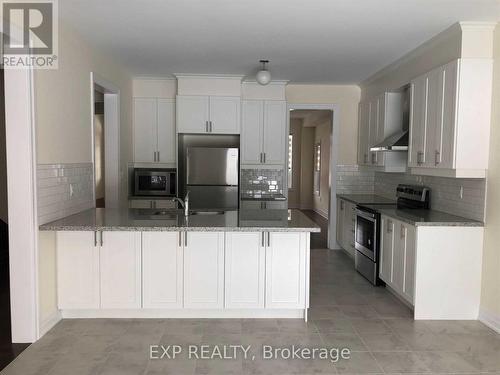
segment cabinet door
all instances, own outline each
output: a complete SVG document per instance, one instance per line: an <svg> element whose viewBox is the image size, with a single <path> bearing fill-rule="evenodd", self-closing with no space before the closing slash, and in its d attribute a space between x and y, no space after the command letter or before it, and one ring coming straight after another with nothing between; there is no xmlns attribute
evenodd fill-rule
<svg viewBox="0 0 500 375"><path fill-rule="evenodd" d="M370 102L369 119L369 136L368 149L373 146L377 144L379 139L378 134L378 99L375 99ZM369 151L369 165L376 165L379 157L377 152L373 152Z"/></svg>
<svg viewBox="0 0 500 375"><path fill-rule="evenodd" d="M405 231L404 246L404 267L403 288L402 290L403 296L409 303L414 304L415 273L415 269L416 265L415 260L416 231L416 227L404 224Z"/></svg>
<svg viewBox="0 0 500 375"><path fill-rule="evenodd" d="M110 231L108 232L102 232L102 245L100 251L100 274L101 308L141 308L141 232L134 232Z"/></svg>
<svg viewBox="0 0 500 375"><path fill-rule="evenodd" d="M456 108L458 87L457 89L458 81L457 77L458 73L458 59L442 67L442 78L443 82L442 97L442 127L440 141L440 146L441 146L437 167L440 168L448 168L450 169L455 167L455 156Z"/></svg>
<svg viewBox="0 0 500 375"><path fill-rule="evenodd" d="M241 101L240 97L218 97L212 96L210 99L210 115L211 127L210 131L213 133L222 134L240 134L240 105Z"/></svg>
<svg viewBox="0 0 500 375"><path fill-rule="evenodd" d="M406 229L405 224L398 222L396 222L394 227L395 231L394 236L394 242L392 262L392 286L397 292L402 293L404 284L404 253L405 249Z"/></svg>
<svg viewBox="0 0 500 375"><path fill-rule="evenodd" d="M344 221L343 226L344 231L343 238L343 245L345 250L354 258L354 245L355 223L355 214L354 216L355 205L351 203L346 201L345 203L343 221Z"/></svg>
<svg viewBox="0 0 500 375"><path fill-rule="evenodd" d="M176 125L178 133L205 133L208 131L209 111L209 98L206 96L177 96L176 103Z"/></svg>
<svg viewBox="0 0 500 375"><path fill-rule="evenodd" d="M142 98L136 98L134 101L134 162L154 162L155 160L154 156L157 149L157 104L156 99Z"/></svg>
<svg viewBox="0 0 500 375"><path fill-rule="evenodd" d="M376 122L377 127L376 140L375 145L383 141L386 135L385 131L386 125L386 105L388 104L386 100L386 94L384 93L377 98L377 124ZM375 152L375 166L384 166L385 162L385 152Z"/></svg>
<svg viewBox="0 0 500 375"><path fill-rule="evenodd" d="M337 242L343 249L344 237L344 219L345 201L341 199L337 199L337 217L336 236Z"/></svg>
<svg viewBox="0 0 500 375"><path fill-rule="evenodd" d="M265 252L265 246L264 241L265 233L261 232L227 232L225 238L225 308L264 308Z"/></svg>
<svg viewBox="0 0 500 375"><path fill-rule="evenodd" d="M140 199L132 199L134 200L129 200L129 208L138 209L146 209L153 208L152 200Z"/></svg>
<svg viewBox="0 0 500 375"><path fill-rule="evenodd" d="M443 100L442 92L443 86L442 73L442 69L435 69L427 74L427 99L426 122L425 153L424 162L419 166L428 167L434 167L438 164L437 159L441 148L442 128L442 98Z"/></svg>
<svg viewBox="0 0 500 375"><path fill-rule="evenodd" d="M263 150L264 154L264 160L265 164L271 164L283 166L285 165L285 159L286 145L288 141L288 137L286 135L286 103L281 101L265 101L264 104Z"/></svg>
<svg viewBox="0 0 500 375"><path fill-rule="evenodd" d="M155 200L154 206L155 208L170 209L175 209L176 207L176 202L166 199L162 199L164 200Z"/></svg>
<svg viewBox="0 0 500 375"><path fill-rule="evenodd" d="M263 137L264 105L263 101L257 100L244 100L242 103L242 119L241 138L240 142L241 146L241 164L261 164L261 158Z"/></svg>
<svg viewBox="0 0 500 375"><path fill-rule="evenodd" d="M100 307L99 286L99 248L95 244L94 231L62 231L57 233L57 285L58 309L96 309Z"/></svg>
<svg viewBox="0 0 500 375"><path fill-rule="evenodd" d="M306 306L305 290L306 264L306 234L302 233L293 233L271 232L267 238L266 259L266 308L295 308L300 309Z"/></svg>
<svg viewBox="0 0 500 375"><path fill-rule="evenodd" d="M184 245L184 308L223 308L224 274L224 233L218 232L186 232L187 236Z"/></svg>
<svg viewBox="0 0 500 375"><path fill-rule="evenodd" d="M159 160L158 161L162 163L176 163L176 146L175 109L175 101L170 99L158 99L157 104L157 113L158 119L157 124L157 148Z"/></svg>
<svg viewBox="0 0 500 375"><path fill-rule="evenodd" d="M182 247L180 242L182 233L176 232L142 232L142 248L143 264L142 270L143 308L182 308L183 276L183 254Z"/></svg>
<svg viewBox="0 0 500 375"><path fill-rule="evenodd" d="M413 81L411 85L410 137L409 142L408 165L411 167L418 167L425 163L426 119L427 121L427 76L422 76Z"/></svg>
<svg viewBox="0 0 500 375"><path fill-rule="evenodd" d="M369 118L370 106L368 102L363 102L359 104L358 116L359 114L358 137L358 165L367 165L370 163L369 156L369 149L368 145L369 141Z"/></svg>
<svg viewBox="0 0 500 375"><path fill-rule="evenodd" d="M381 221L381 241L380 245L381 251L379 269L379 277L388 284L392 286L393 262L394 240L394 221L386 217L382 216Z"/></svg>

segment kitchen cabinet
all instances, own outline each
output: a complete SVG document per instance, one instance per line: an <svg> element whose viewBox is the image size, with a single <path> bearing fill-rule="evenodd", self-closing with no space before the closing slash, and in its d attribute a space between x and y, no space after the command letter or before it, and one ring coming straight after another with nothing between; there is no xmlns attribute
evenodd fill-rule
<svg viewBox="0 0 500 375"><path fill-rule="evenodd" d="M409 304L414 305L415 264L416 227L382 215L381 222L381 239L380 244L381 252L379 268L379 277L389 285L392 289L403 297Z"/></svg>
<svg viewBox="0 0 500 375"><path fill-rule="evenodd" d="M266 232L264 239L266 243L266 281L265 302L266 308L293 308L302 309L307 308L306 293L306 277L308 277L306 270L306 259L309 259L307 253L306 234L300 233Z"/></svg>
<svg viewBox="0 0 500 375"><path fill-rule="evenodd" d="M162 209L176 209L176 203L169 199L129 199L129 208L140 209L155 209L153 208Z"/></svg>
<svg viewBox="0 0 500 375"><path fill-rule="evenodd" d="M225 308L264 308L265 258L265 232L232 232L226 233L225 244Z"/></svg>
<svg viewBox="0 0 500 375"><path fill-rule="evenodd" d="M355 245L354 246L355 236L355 222L356 218L355 213L355 209L356 205L346 200L342 199L337 199L337 241L340 246L352 257L354 257Z"/></svg>
<svg viewBox="0 0 500 375"><path fill-rule="evenodd" d="M96 309L100 307L99 263L99 248L95 240L95 232L91 231L63 231L57 233L57 287L58 309Z"/></svg>
<svg viewBox="0 0 500 375"><path fill-rule="evenodd" d="M142 271L142 282L143 308L182 308L183 304L183 259L182 236L185 234L178 232L142 232L142 252L143 256Z"/></svg>
<svg viewBox="0 0 500 375"><path fill-rule="evenodd" d="M175 129L175 101L171 99L149 98L134 98L134 162L161 163L168 163L172 164L176 162Z"/></svg>
<svg viewBox="0 0 500 375"><path fill-rule="evenodd" d="M439 67L412 80L411 85L411 94L410 139L408 165L415 174L449 177L484 178L488 163L491 105L492 61L488 59L459 59Z"/></svg>
<svg viewBox="0 0 500 375"><path fill-rule="evenodd" d="M274 100L242 100L242 116L241 149L242 153L240 162L244 165L260 165L264 164L284 167L285 163L287 142L286 127L286 102Z"/></svg>
<svg viewBox="0 0 500 375"><path fill-rule="evenodd" d="M210 96L193 96L177 95L176 117L177 129L177 133L202 133L225 134L240 134L240 97Z"/></svg>
<svg viewBox="0 0 500 375"><path fill-rule="evenodd" d="M101 308L119 308L123 309L128 308L141 308L141 232L108 231L100 232L101 239L99 252L100 270L100 282Z"/></svg>
<svg viewBox="0 0 500 375"><path fill-rule="evenodd" d="M406 171L406 153L402 152L379 152L371 151L370 148L381 142L389 136L401 131L401 127L403 122L402 115L402 104L403 94L396 92L386 92L369 100L360 103L358 112L359 116L358 145L358 165L369 166L378 171L387 172L402 172Z"/></svg>
<svg viewBox="0 0 500 375"><path fill-rule="evenodd" d="M223 308L224 296L224 232L184 232L184 308Z"/></svg>

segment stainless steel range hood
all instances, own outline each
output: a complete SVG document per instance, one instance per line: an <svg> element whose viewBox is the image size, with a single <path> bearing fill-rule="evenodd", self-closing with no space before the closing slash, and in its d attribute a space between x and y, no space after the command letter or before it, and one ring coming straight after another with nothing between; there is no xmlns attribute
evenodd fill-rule
<svg viewBox="0 0 500 375"><path fill-rule="evenodd" d="M409 137L408 130L403 130L396 133L384 139L381 143L377 144L370 148L370 151L408 151Z"/></svg>

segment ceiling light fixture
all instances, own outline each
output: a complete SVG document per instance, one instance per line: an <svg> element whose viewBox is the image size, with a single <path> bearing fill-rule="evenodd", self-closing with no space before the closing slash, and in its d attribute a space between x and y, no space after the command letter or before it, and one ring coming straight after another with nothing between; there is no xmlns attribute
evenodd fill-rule
<svg viewBox="0 0 500 375"><path fill-rule="evenodd" d="M262 63L262 68L256 75L256 80L259 84L263 85L267 85L271 80L271 75L269 71L266 67L266 64L270 63L269 62L269 60L260 60L261 65Z"/></svg>

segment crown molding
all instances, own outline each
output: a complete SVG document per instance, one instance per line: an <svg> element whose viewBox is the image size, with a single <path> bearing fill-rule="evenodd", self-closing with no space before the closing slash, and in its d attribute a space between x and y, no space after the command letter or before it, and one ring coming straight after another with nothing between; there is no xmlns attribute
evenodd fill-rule
<svg viewBox="0 0 500 375"><path fill-rule="evenodd" d="M174 75L178 80L179 78L186 79L232 79L242 81L245 76L244 75L222 74L200 74L180 73L173 73L173 77Z"/></svg>
<svg viewBox="0 0 500 375"><path fill-rule="evenodd" d="M242 84L249 85L258 85L264 87L264 86L275 85L286 85L290 82L287 80L273 80L268 83L268 84L263 86L258 83L257 81L253 80L246 80L242 81Z"/></svg>
<svg viewBox="0 0 500 375"><path fill-rule="evenodd" d="M138 75L131 78L134 80L149 80L154 81L176 81L176 78L173 76L167 76L169 77L161 76L142 76Z"/></svg>
<svg viewBox="0 0 500 375"><path fill-rule="evenodd" d="M495 22L488 22L468 21L462 21L458 23L463 31L470 30L471 30L495 31L494 30L499 23Z"/></svg>

